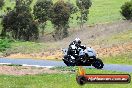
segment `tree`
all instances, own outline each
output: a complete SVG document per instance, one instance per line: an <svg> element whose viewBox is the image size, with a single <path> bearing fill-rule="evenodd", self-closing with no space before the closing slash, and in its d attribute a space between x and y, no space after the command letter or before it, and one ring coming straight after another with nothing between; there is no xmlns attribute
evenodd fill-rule
<svg viewBox="0 0 132 88"><path fill-rule="evenodd" d="M55 33L53 36L56 40L59 39L60 40L68 36L68 30L67 30L69 26L69 20L71 13L70 14L70 9L64 1L60 0L54 4L51 13L52 11L51 19L52 25L53 23L55 30L56 28Z"/></svg>
<svg viewBox="0 0 132 88"><path fill-rule="evenodd" d="M29 5L26 4L28 3L24 3L20 1L22 0L17 0L15 9L7 13L4 17L2 21L3 29L1 34L2 36L6 36L6 35L10 36L15 39L28 41L33 40L39 39L38 38L39 34L37 26L33 19L31 12L30 14L30 9Z"/></svg>
<svg viewBox="0 0 132 88"><path fill-rule="evenodd" d="M73 14L77 13L78 11L78 10L77 6L70 2L70 0L68 0L66 3L67 7L71 8L70 9L70 14ZM75 18L71 15L70 17L70 21L72 24L72 20ZM76 15L77 15L78 14L76 14Z"/></svg>
<svg viewBox="0 0 132 88"><path fill-rule="evenodd" d="M44 30L46 25L46 21L49 20L49 17L51 13L51 11L50 11L53 4L52 0L38 0L36 4L35 3L33 13L36 20L38 20L39 23L43 23L42 30L43 28L42 33L42 37L44 34Z"/></svg>
<svg viewBox="0 0 132 88"><path fill-rule="evenodd" d="M82 28L84 23L88 20L89 8L90 8L92 4L91 0L76 0L76 4L80 10L81 16L79 18L81 22L80 23L80 28Z"/></svg>
<svg viewBox="0 0 132 88"><path fill-rule="evenodd" d="M2 8L4 4L4 0L0 0L0 8Z"/></svg>
<svg viewBox="0 0 132 88"><path fill-rule="evenodd" d="M71 8L70 9L70 13L73 14L77 12L78 10L76 6L74 4L70 3L70 1L69 1L67 2L66 3L67 7Z"/></svg>
<svg viewBox="0 0 132 88"><path fill-rule="evenodd" d="M132 0L128 2L126 2L123 6L122 4L121 11L120 11L122 15L123 16L128 20L132 20Z"/></svg>

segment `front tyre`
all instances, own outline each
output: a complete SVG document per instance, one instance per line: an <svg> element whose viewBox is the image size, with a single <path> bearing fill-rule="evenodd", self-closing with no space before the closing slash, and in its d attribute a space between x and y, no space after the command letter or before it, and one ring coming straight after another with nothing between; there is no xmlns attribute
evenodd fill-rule
<svg viewBox="0 0 132 88"><path fill-rule="evenodd" d="M98 69L102 69L104 65L101 59L97 58L92 65L93 66Z"/></svg>

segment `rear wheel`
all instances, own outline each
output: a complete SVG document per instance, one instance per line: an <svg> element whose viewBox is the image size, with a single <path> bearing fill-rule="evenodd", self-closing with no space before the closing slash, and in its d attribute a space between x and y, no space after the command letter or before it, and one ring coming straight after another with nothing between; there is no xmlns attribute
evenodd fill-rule
<svg viewBox="0 0 132 88"><path fill-rule="evenodd" d="M93 66L98 69L102 69L104 65L101 59L97 58L92 65Z"/></svg>

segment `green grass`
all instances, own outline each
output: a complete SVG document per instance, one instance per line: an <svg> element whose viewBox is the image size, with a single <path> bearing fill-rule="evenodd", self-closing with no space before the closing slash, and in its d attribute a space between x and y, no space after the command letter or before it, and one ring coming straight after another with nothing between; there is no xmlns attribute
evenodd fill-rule
<svg viewBox="0 0 132 88"><path fill-rule="evenodd" d="M116 43L117 41L117 43L121 42L119 43L124 42L131 42L132 40L132 30L129 30L121 33L119 33L108 38L107 39L107 43Z"/></svg>
<svg viewBox="0 0 132 88"><path fill-rule="evenodd" d="M14 42L8 39L0 39L0 52L2 52L6 50L11 47L11 43Z"/></svg>
<svg viewBox="0 0 132 88"><path fill-rule="evenodd" d="M104 39L103 39L105 43L110 44L111 44L115 43L113 44L118 43L123 43L132 42L132 30L127 30L129 31L125 31L111 36L107 37ZM100 40L101 40L101 39L100 38Z"/></svg>
<svg viewBox="0 0 132 88"><path fill-rule="evenodd" d="M76 81L76 76L77 75L73 74L67 73L69 74L50 74L34 75L18 76L12 76L4 75L0 75L0 87L3 88L132 88L132 84L131 83L129 84L87 84L83 86L78 85ZM87 69L87 74L127 74L122 72L108 71L92 69ZM132 73L129 74L132 75Z"/></svg>
<svg viewBox="0 0 132 88"><path fill-rule="evenodd" d="M48 47L50 47L46 44L42 43L28 42L23 42L18 41L11 43L11 48L4 52L6 52L9 53L7 52L12 53L19 53L19 52L24 54L33 53L37 53L42 52Z"/></svg>
<svg viewBox="0 0 132 88"><path fill-rule="evenodd" d="M90 10L89 20L90 21L88 22L93 24L98 23L111 22L115 21L123 19L122 18L120 14L120 8L124 2L129 1L127 0L92 0L93 2L93 4Z"/></svg>
<svg viewBox="0 0 132 88"><path fill-rule="evenodd" d="M132 65L132 52L126 52L128 53L124 53L119 55L106 57L102 57L104 58L102 59L104 63L115 64L127 64Z"/></svg>
<svg viewBox="0 0 132 88"><path fill-rule="evenodd" d="M106 35L104 36L99 37L89 42L91 45L107 45L105 46L109 45L107 46L114 44L118 44L131 43L132 41L132 31L130 28L129 30L127 29L122 32L116 33L109 36Z"/></svg>
<svg viewBox="0 0 132 88"><path fill-rule="evenodd" d="M54 50L60 49L59 50L61 49L60 44L61 43L54 42L56 43L50 42L42 43L30 42L26 41L28 42L20 41L15 41L11 43L10 44L10 48L8 48L4 51L0 53L0 55L8 55L17 53L28 54L42 53L47 51L51 51L52 52Z"/></svg>

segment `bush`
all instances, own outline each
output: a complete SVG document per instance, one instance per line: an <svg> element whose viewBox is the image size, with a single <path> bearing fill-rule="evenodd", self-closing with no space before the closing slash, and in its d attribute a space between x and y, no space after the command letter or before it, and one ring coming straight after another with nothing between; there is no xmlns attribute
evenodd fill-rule
<svg viewBox="0 0 132 88"><path fill-rule="evenodd" d="M126 2L123 6L122 4L121 11L122 16L123 16L128 20L132 20L132 0L128 2Z"/></svg>
<svg viewBox="0 0 132 88"><path fill-rule="evenodd" d="M8 48L10 48L10 43L11 45L12 40L6 39L0 39L0 52L4 51Z"/></svg>

